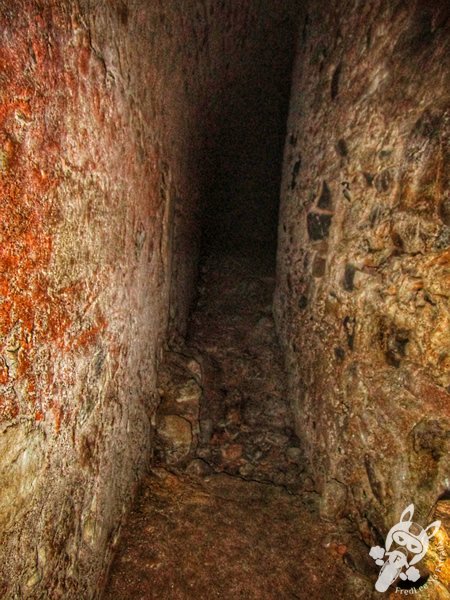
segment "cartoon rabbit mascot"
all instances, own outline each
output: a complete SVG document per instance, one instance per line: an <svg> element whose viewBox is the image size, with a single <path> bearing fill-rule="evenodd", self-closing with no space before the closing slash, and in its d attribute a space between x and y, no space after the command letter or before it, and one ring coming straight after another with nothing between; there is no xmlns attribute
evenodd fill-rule
<svg viewBox="0 0 450 600"><path fill-rule="evenodd" d="M386 550L378 546L372 547L369 554L381 568L375 588L378 592L385 592L389 587L399 576L403 580L416 581L421 577L418 569L413 566L421 560L426 553L431 538L436 534L442 522L436 520L424 530L421 526L411 521L414 513L414 505L410 504L403 512L399 522L390 529L386 539Z"/></svg>

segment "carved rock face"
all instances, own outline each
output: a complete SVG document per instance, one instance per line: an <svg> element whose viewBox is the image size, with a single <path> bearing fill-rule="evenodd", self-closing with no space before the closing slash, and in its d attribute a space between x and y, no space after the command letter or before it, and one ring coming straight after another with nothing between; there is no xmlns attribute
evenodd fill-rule
<svg viewBox="0 0 450 600"><path fill-rule="evenodd" d="M233 3L210 0L200 3L132 1L90 2L19 0L13 3L0 1L0 329L0 449L0 551L0 597L92 598L97 595L124 515L152 451L152 423L157 405L156 378L157 360L165 343L183 336L195 288L202 209L214 193L215 203L209 214L215 219L223 199L231 203L217 221L220 228L235 233L243 222L256 234L255 216L261 228L261 238L274 240L279 172L284 136L284 121L293 55L295 2L255 2ZM182 457L199 432L189 430L190 414L166 413L161 431L172 446L171 457ZM179 398L179 407L193 404L197 390L190 383ZM255 210L242 213L243 197L249 198ZM259 211L262 195L271 210ZM233 194L228 198L225 183Z"/></svg>
<svg viewBox="0 0 450 600"><path fill-rule="evenodd" d="M286 144L279 231L278 276L275 306L277 325L286 351L291 402L296 412L297 430L307 442L307 451L316 485L323 494L323 510L333 516L330 492L339 483L347 492L346 510L365 531L384 531L406 501L413 501L426 515L439 495L449 487L450 391L450 249L448 221L448 159L449 107L445 99L449 83L446 11L439 3L415 3L411 10L376 1L366 3L361 14L342 16L338 2L312 8L304 25L294 77L287 138L301 142Z"/></svg>

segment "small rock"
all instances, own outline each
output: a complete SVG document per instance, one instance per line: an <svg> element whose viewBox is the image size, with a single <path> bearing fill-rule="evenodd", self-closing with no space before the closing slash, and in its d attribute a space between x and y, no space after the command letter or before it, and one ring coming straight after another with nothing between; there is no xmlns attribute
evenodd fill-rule
<svg viewBox="0 0 450 600"><path fill-rule="evenodd" d="M289 447L286 451L286 455L289 460L297 464L301 464L303 462L302 457L302 452L300 448L296 447Z"/></svg>
<svg viewBox="0 0 450 600"><path fill-rule="evenodd" d="M250 463L246 463L239 468L239 475L245 478L250 477L254 471L254 466Z"/></svg>
<svg viewBox="0 0 450 600"><path fill-rule="evenodd" d="M224 446L221 450L221 454L223 459L228 461L232 461L237 460L242 457L243 450L242 445L238 444L229 444L231 445Z"/></svg>
<svg viewBox="0 0 450 600"><path fill-rule="evenodd" d="M196 359L192 358L191 357L187 363L187 367L193 374L199 383L202 381L202 369L200 364Z"/></svg>
<svg viewBox="0 0 450 600"><path fill-rule="evenodd" d="M304 488L305 492L315 493L315 486L314 482L312 478L307 476L304 480Z"/></svg>
<svg viewBox="0 0 450 600"><path fill-rule="evenodd" d="M281 433L274 431L271 432L265 436L265 438L270 444L275 446L278 447L282 447L286 445L289 441L289 437Z"/></svg>
<svg viewBox="0 0 450 600"><path fill-rule="evenodd" d="M332 220L332 216L328 214L316 213L310 212L307 216L307 227L309 238L313 241L320 240L326 238L329 234L330 229Z"/></svg>
<svg viewBox="0 0 450 600"><path fill-rule="evenodd" d="M202 477L212 474L213 470L209 464L205 461L198 458L191 461L185 470L188 474Z"/></svg>
<svg viewBox="0 0 450 600"><path fill-rule="evenodd" d="M26 586L29 588L33 588L34 587L41 581L41 575L38 569L34 569L30 576L29 577L26 582Z"/></svg>
<svg viewBox="0 0 450 600"><path fill-rule="evenodd" d="M178 389L178 395L176 399L176 403L199 403L202 393L202 389L194 379L190 379L183 385Z"/></svg>
<svg viewBox="0 0 450 600"><path fill-rule="evenodd" d="M159 423L157 428L158 444L166 460L170 464L174 464L187 457L191 449L192 437L192 430L190 422L182 417L175 415L165 415L160 418Z"/></svg>

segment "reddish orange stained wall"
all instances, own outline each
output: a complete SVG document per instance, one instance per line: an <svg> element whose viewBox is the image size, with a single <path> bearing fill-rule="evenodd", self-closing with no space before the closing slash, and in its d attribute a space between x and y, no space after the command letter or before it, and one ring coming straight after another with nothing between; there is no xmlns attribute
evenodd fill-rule
<svg viewBox="0 0 450 600"><path fill-rule="evenodd" d="M39 584L49 597L91 597L107 558L104 552L151 449L149 416L155 403L156 353L167 335L170 274L170 208L177 185L183 198L192 198L183 166L169 149L178 134L165 82L167 65L155 63L154 52L165 45L165 54L176 53L164 36L146 56L143 47L150 48L153 38L146 2L135 9L127 27L120 16L120 3L88 4L53 0L0 3L0 323L0 597L34 595L37 590L26 586L17 573L39 572ZM76 582L67 574L62 593L54 573L59 558L53 547L55 536L68 540L77 529L83 549L70 554L73 565L84 564L82 581ZM69 518L61 511L70 498L81 510ZM36 553L46 557L46 566L35 561ZM94 448L87 461L83 448ZM99 523L92 534L91 519ZM155 110L167 101L165 112Z"/></svg>
<svg viewBox="0 0 450 600"><path fill-rule="evenodd" d="M194 288L199 236L200 196L209 172L208 136L212 136L225 89L237 95L261 40L260 18L271 28L272 13L260 14L260 3L250 0L234 3L154 0L0 0L0 598L95 598L111 556L111 550L139 477L148 462L152 442L151 417L157 404L156 383L157 356L169 333L183 333ZM282 22L278 1L271 7Z"/></svg>
<svg viewBox="0 0 450 600"><path fill-rule="evenodd" d="M16 375L8 378L8 368L3 357L0 372L0 414L2 419L9 419L21 412L35 411L38 420L42 419L42 408L56 401L51 395L50 379L34 361L35 348L46 344L65 353L94 343L99 332L106 329L106 319L99 313L96 322L75 333L69 333L75 317L77 303L82 300L82 291L89 287L89 281L78 281L69 286L57 288L51 283L48 272L54 246L53 232L63 216L55 192L64 176L61 169L67 133L63 117L76 108L81 86L76 71L77 64L82 77L88 76L91 51L86 46L74 47L70 35L70 23L64 9L56 3L32 4L28 18L14 20L13 27L0 40L2 87L0 102L0 225L1 236L0 257L0 356L12 350L17 354L18 365ZM87 110L95 107L98 113L99 88L94 95L84 94L84 101L88 99ZM12 380L24 390L20 407L17 395L11 387ZM94 165L85 163L85 170L91 169ZM47 365L47 375L51 376L51 365ZM24 407L24 396L29 406Z"/></svg>

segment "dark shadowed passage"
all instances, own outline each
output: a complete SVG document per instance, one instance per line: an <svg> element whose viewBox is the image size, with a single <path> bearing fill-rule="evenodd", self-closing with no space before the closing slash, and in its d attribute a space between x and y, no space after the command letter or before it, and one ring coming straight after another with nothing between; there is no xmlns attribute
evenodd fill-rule
<svg viewBox="0 0 450 600"><path fill-rule="evenodd" d="M300 11L295 2L282 2L275 6L271 2L261 5L254 27L252 44L247 47L239 37L232 38L242 67L236 79L226 78L228 70L233 68L228 55L224 55L223 89L212 106L206 136L206 159L210 169L206 183L202 227L203 254L222 248L240 248L243 253L248 252L248 245L257 245L265 248L274 258L276 250L277 230L283 151L286 133L292 70L297 40L296 36Z"/></svg>

